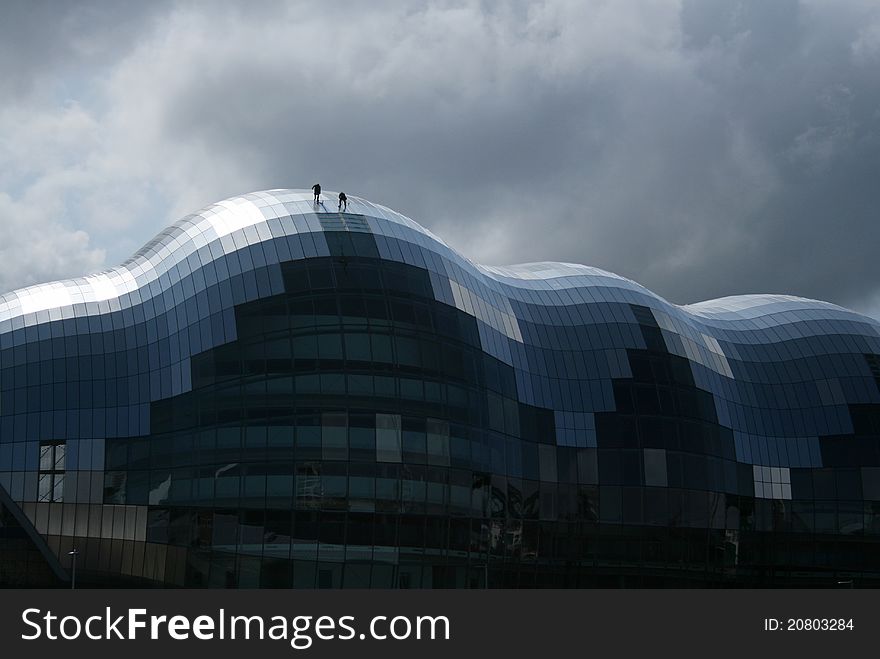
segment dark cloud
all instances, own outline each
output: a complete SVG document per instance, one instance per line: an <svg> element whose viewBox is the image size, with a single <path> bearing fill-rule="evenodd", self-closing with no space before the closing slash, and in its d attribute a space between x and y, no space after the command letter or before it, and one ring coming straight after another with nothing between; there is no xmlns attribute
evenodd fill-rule
<svg viewBox="0 0 880 659"><path fill-rule="evenodd" d="M729 1L587 3L574 1L505 5L470 3L224 3L177 5L139 15L102 15L102 21L127 27L86 59L99 74L101 105L91 112L102 136L83 159L91 178L137 188L136 204L115 196L114 215L126 217L123 233L92 204L71 213L115 259L173 217L216 199L256 188L307 187L315 181L390 205L426 225L476 260L495 263L541 260L582 261L628 275L678 303L746 292L788 292L872 310L880 288L880 270L873 252L880 233L873 216L880 203L880 186L874 184L880 158L880 11L867 1L838 3ZM35 68L62 80L69 72L61 63L72 46L61 45Z"/></svg>
<svg viewBox="0 0 880 659"><path fill-rule="evenodd" d="M81 74L91 68L104 68L112 66L120 54L129 50L138 37L153 27L153 21L169 6L165 0L137 3L125 3L112 0L91 0L80 2L67 2L56 0L4 0L0 12L0 90L6 95L27 93L37 84L48 78L55 84L66 87L70 77L78 84L82 84Z"/></svg>

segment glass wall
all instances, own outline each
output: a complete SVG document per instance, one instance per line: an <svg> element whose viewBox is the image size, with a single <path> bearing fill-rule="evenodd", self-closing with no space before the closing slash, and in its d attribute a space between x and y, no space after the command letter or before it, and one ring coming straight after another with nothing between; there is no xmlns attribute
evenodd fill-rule
<svg viewBox="0 0 880 659"><path fill-rule="evenodd" d="M248 195L263 219L221 227L208 211L177 223L125 266L137 285L116 299L72 301L70 306L0 309L0 484L57 556L79 549L78 575L105 584L235 587L395 587L736 586L880 584L880 334L877 323L831 305L782 297L733 298L687 307L673 306L633 283L592 268L555 263L490 269L469 263L409 220L355 199L349 214L306 212L282 195Z"/></svg>

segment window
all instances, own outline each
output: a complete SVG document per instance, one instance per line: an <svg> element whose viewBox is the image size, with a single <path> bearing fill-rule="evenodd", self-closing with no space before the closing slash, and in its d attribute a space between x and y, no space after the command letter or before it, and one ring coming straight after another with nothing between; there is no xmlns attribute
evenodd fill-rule
<svg viewBox="0 0 880 659"><path fill-rule="evenodd" d="M377 462L401 462L401 419L400 415L390 414L376 414L376 458Z"/></svg>
<svg viewBox="0 0 880 659"><path fill-rule="evenodd" d="M666 449L658 449L644 448L644 469L645 485L652 486L667 487L666 453Z"/></svg>
<svg viewBox="0 0 880 659"><path fill-rule="evenodd" d="M754 465L753 471L755 495L757 498L778 499L791 499L791 483L790 468L784 467L770 467Z"/></svg>
<svg viewBox="0 0 880 659"><path fill-rule="evenodd" d="M324 412L322 415L322 455L324 460L348 460L347 426L347 416L345 412L338 413Z"/></svg>
<svg viewBox="0 0 880 659"><path fill-rule="evenodd" d="M42 442L40 446L39 477L39 502L61 502L63 498L63 491L66 457L66 444L62 442Z"/></svg>

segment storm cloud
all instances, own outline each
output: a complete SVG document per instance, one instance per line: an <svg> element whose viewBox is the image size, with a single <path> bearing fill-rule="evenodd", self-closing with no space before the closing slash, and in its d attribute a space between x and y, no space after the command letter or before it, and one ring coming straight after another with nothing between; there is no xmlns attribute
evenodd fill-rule
<svg viewBox="0 0 880 659"><path fill-rule="evenodd" d="M789 0L732 2L726 0L589 2L574 0L512 4L467 2L275 3L3 3L0 27L0 288L6 290L45 279L76 275L118 262L174 219L224 197L257 189L323 184L391 206L424 224L474 260L494 264L547 260L588 263L631 277L678 304L738 293L777 292L826 299L877 315L880 310L880 221L880 6L870 0L815 2Z"/></svg>

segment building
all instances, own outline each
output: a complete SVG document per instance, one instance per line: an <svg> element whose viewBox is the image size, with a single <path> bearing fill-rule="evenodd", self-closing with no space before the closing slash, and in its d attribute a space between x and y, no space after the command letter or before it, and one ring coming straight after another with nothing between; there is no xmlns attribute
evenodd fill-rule
<svg viewBox="0 0 880 659"><path fill-rule="evenodd" d="M90 584L236 587L833 586L880 586L880 323L832 304L786 296L741 296L678 307L626 278L586 266L552 262L493 268L472 263L408 217L353 196L345 213L313 204L311 192L272 190L223 201L173 224L120 267L87 277L25 288L0 297L0 583L25 585L66 584L71 550L78 549L77 577Z"/></svg>

